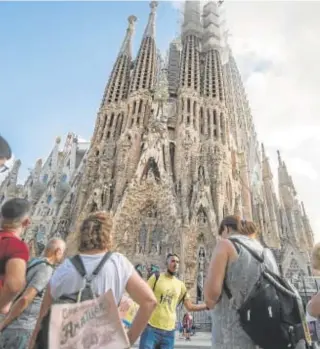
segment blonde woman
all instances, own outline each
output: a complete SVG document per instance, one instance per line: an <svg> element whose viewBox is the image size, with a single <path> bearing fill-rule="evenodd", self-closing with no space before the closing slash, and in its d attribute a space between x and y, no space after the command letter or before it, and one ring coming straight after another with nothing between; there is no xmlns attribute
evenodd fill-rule
<svg viewBox="0 0 320 349"><path fill-rule="evenodd" d="M98 275L94 278L92 283L93 291L99 296L111 289L114 295L117 304L119 304L126 290L130 296L140 307L130 329L127 334L131 345L137 340L140 334L146 326L151 315L156 305L156 299L147 283L140 277L126 257L119 253L114 252L109 258L103 266ZM108 213L102 212L92 213L88 218L86 218L83 222L78 233L79 237L78 246L79 255L89 276L104 257L107 252L112 250L112 231L113 225L112 218ZM83 280L69 259L66 259L62 265L58 268L52 278L45 294L37 324L30 343L29 348L32 349L42 320L55 300L63 296L71 295L79 291L83 285Z"/></svg>

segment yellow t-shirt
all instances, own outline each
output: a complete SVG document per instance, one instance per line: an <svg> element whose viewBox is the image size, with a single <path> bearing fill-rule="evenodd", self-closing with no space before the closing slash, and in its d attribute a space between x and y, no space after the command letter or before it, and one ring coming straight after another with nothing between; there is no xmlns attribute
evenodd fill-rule
<svg viewBox="0 0 320 349"><path fill-rule="evenodd" d="M170 277L165 274L160 274L159 278L154 289L154 293L158 302L157 306L152 315L149 321L149 324L154 327L163 330L171 331L175 329L176 317L176 308L179 303L183 299L188 299L189 297L185 284L180 280L175 277ZM156 280L155 275L152 275L148 281L149 286L153 289Z"/></svg>

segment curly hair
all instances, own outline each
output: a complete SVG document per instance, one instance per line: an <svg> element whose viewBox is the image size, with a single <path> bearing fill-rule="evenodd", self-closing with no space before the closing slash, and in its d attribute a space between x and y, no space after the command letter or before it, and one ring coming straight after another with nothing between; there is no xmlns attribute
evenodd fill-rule
<svg viewBox="0 0 320 349"><path fill-rule="evenodd" d="M87 217L82 223L80 227L78 236L79 238L78 244L79 246L79 252L85 252L91 250L111 250L112 246L112 239L113 221L112 217L109 213L103 212L94 212Z"/></svg>
<svg viewBox="0 0 320 349"><path fill-rule="evenodd" d="M253 221L242 220L241 223L241 234L246 235L258 234L258 230L256 226Z"/></svg>

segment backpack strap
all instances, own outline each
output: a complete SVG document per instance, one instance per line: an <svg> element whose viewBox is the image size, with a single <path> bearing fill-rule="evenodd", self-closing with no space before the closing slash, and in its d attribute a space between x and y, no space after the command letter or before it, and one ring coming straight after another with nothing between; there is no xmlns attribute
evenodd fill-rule
<svg viewBox="0 0 320 349"><path fill-rule="evenodd" d="M177 307L184 302L185 298L187 294L187 292L185 292L177 305Z"/></svg>
<svg viewBox="0 0 320 349"><path fill-rule="evenodd" d="M26 272L27 273L32 269L37 266L41 264L45 264L53 268L55 267L46 260L39 260L37 261L36 262L32 264L32 263L27 267Z"/></svg>
<svg viewBox="0 0 320 349"><path fill-rule="evenodd" d="M80 256L81 255L74 255L70 260L73 265L82 278L84 278L86 275L86 271L84 265Z"/></svg>
<svg viewBox="0 0 320 349"><path fill-rule="evenodd" d="M54 268L54 265L50 264L47 260L43 259L44 260L39 260L35 262L34 263L29 265L26 270L26 274L33 268L41 264L45 264L51 267L52 268ZM15 299L15 301L22 296L25 291L26 291L29 286L29 284L27 284L23 290L23 291L19 293L19 294ZM44 291L44 288L43 290L38 292L36 296L41 297L43 295Z"/></svg>
<svg viewBox="0 0 320 349"><path fill-rule="evenodd" d="M103 267L104 265L111 256L112 254L112 252L107 252L101 260L98 265L95 269L92 274L94 277L97 276Z"/></svg>
<svg viewBox="0 0 320 349"><path fill-rule="evenodd" d="M159 272L155 272L157 273L154 273L155 277L155 280L152 290L155 291L156 285L160 277L160 273Z"/></svg>
<svg viewBox="0 0 320 349"><path fill-rule="evenodd" d="M80 255L76 255L70 259L71 262L82 278L86 278L87 277L87 273L85 267L81 258ZM103 257L96 268L94 270L92 273L91 279L92 278L93 278L98 275L98 274L106 262L110 257L112 254L112 252L107 252Z"/></svg>

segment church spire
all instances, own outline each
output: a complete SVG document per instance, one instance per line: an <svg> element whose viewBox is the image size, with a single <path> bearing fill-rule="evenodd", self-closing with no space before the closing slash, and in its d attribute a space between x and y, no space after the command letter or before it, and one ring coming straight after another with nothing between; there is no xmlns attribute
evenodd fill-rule
<svg viewBox="0 0 320 349"><path fill-rule="evenodd" d="M135 26L135 22L137 21L137 17L133 15L132 15L128 17L128 26L125 37L119 52L119 56L124 55L130 56L130 58L132 54L131 52L132 46L131 48L132 37L134 32Z"/></svg>
<svg viewBox="0 0 320 349"><path fill-rule="evenodd" d="M187 0L185 3L184 10L184 18L182 28L182 36L183 40L186 36L190 35L194 35L198 37L200 37L202 33L201 21L200 16L200 1L191 1Z"/></svg>
<svg viewBox="0 0 320 349"><path fill-rule="evenodd" d="M125 37L119 52L116 62L114 66L108 83L103 96L101 107L105 107L112 103L116 103L123 99L127 98L128 88L128 82L130 74L131 58L131 46L132 38L134 31L134 25L137 19L134 15L128 16L128 22L129 22Z"/></svg>
<svg viewBox="0 0 320 349"><path fill-rule="evenodd" d="M269 159L266 154L265 151L264 145L262 142L261 146L262 156L262 168L263 178L264 180L269 179L271 180L273 177L273 176L270 165Z"/></svg>
<svg viewBox="0 0 320 349"><path fill-rule="evenodd" d="M135 65L130 86L130 93L140 90L152 90L154 86L156 74L156 47L154 33L155 35L155 21L156 9L158 4L156 1L152 1L150 4L151 11L149 17L148 23L146 28L144 34L137 57L135 63Z"/></svg>
<svg viewBox="0 0 320 349"><path fill-rule="evenodd" d="M148 23L144 33L143 39L144 38L150 37L153 38L155 37L155 23L156 9L158 5L158 2L156 1L151 1L150 3L150 7L151 11L150 11Z"/></svg>

